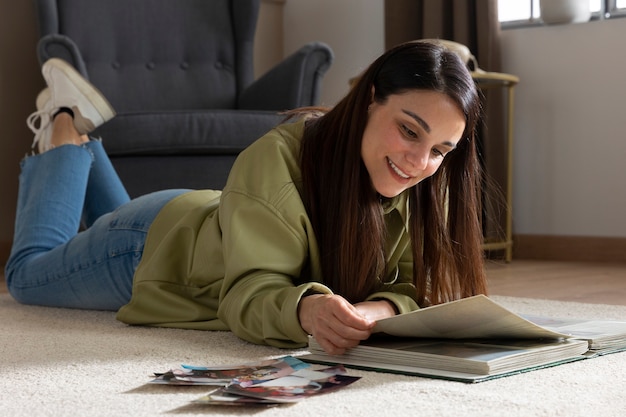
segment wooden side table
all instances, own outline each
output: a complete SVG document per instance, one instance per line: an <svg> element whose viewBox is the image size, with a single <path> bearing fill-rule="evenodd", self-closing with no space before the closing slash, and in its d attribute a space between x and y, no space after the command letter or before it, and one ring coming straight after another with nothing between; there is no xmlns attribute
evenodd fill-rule
<svg viewBox="0 0 626 417"><path fill-rule="evenodd" d="M510 262L512 258L513 241L512 236L512 208L513 186L513 120L514 98L514 88L519 82L519 78L513 74L479 71L476 71L471 74L479 89L484 90L494 88L505 88L507 92L506 119L506 127L507 167L505 191L506 195L505 228L504 239L500 241L491 241L485 242L483 246L485 250L505 250L505 258L506 262Z"/></svg>

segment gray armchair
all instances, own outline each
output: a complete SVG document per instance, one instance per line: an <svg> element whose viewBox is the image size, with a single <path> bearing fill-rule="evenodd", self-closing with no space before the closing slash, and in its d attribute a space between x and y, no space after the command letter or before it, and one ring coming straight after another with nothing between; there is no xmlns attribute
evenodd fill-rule
<svg viewBox="0 0 626 417"><path fill-rule="evenodd" d="M40 38L37 53L41 63L52 57L59 57L69 62L102 91L117 111L117 117L102 126L93 134L102 136L106 150L132 197L165 188L222 188L231 166L239 152L283 119L279 111L317 104L322 79L333 60L332 50L326 45L318 42L309 43L255 81L253 74L253 44L260 0L36 0Z"/></svg>

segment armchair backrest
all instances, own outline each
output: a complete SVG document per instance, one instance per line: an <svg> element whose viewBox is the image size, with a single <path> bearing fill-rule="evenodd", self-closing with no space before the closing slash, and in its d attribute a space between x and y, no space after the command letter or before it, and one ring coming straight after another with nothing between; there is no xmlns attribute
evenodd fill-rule
<svg viewBox="0 0 626 417"><path fill-rule="evenodd" d="M253 45L260 0L36 0L39 26L41 36L53 36L57 42L47 44L48 51L39 51L40 58L59 56L69 61L103 92L119 112L163 110L216 109L232 109L237 107L238 96L253 80Z"/></svg>

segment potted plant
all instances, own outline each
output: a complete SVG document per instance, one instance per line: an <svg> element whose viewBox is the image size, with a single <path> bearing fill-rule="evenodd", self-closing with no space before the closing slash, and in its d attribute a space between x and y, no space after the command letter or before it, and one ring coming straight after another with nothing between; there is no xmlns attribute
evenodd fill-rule
<svg viewBox="0 0 626 417"><path fill-rule="evenodd" d="M579 23L589 21L591 14L589 0L540 0L540 9L541 17L544 23L550 24Z"/></svg>

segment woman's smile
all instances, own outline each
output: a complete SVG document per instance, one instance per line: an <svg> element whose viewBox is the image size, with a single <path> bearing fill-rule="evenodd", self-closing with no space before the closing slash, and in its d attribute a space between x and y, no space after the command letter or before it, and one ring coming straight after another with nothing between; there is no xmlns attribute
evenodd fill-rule
<svg viewBox="0 0 626 417"><path fill-rule="evenodd" d="M401 178L405 180L407 180L411 178L411 176L403 172L392 160L387 157L387 161L389 166L394 173Z"/></svg>

